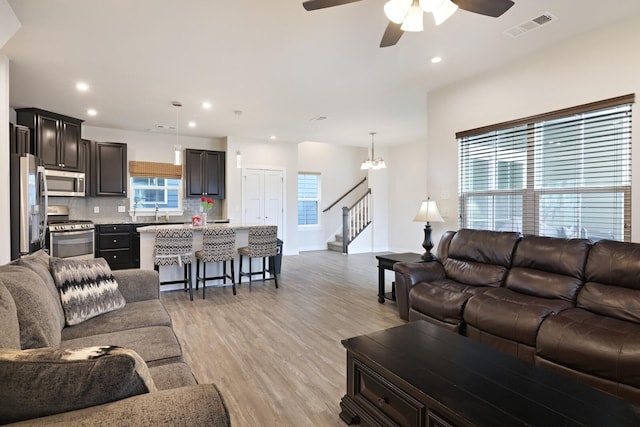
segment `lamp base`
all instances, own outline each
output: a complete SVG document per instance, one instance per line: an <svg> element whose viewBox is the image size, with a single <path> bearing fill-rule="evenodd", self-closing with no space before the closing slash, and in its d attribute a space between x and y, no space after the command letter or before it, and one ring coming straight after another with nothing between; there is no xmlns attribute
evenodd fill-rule
<svg viewBox="0 0 640 427"><path fill-rule="evenodd" d="M427 222L424 229L424 240L422 245L425 250L425 252L422 256L423 261L431 261L435 259L435 258L430 252L433 247L433 244L431 238L431 225Z"/></svg>

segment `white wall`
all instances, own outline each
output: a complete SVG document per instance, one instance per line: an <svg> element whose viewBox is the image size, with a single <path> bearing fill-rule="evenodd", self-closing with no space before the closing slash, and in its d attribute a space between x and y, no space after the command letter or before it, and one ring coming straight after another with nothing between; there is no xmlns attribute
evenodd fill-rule
<svg viewBox="0 0 640 427"><path fill-rule="evenodd" d="M298 145L298 172L306 172L319 173L321 177L321 197L319 226L312 226L298 227L298 251L322 250L327 248L327 241L335 240L334 236L338 230L342 231L342 207L351 205L365 193L370 183L366 181L347 197L337 204L328 212L322 214L323 210L349 190L366 176L366 171L359 170L361 162L367 158L367 149L363 147L355 147L314 142L303 142Z"/></svg>
<svg viewBox="0 0 640 427"><path fill-rule="evenodd" d="M242 168L272 168L284 170L285 188L285 208L283 238L283 255L293 255L298 253L297 224L297 175L298 165L297 144L272 141L265 141L231 136L226 138L227 145L226 168L226 204L222 215L227 217L233 222L242 222L242 170L236 167L236 152L240 150L242 159Z"/></svg>
<svg viewBox="0 0 640 427"><path fill-rule="evenodd" d="M467 80L430 93L428 105L428 157L426 170L429 193L437 196L447 191L452 195L447 203L436 197L440 209L447 208L457 214L457 146L454 133L466 130L632 93L640 93L640 57L637 53L640 40L640 16L579 37L532 55L527 59L501 67ZM640 151L640 112L636 104L633 113L634 138L633 142L632 241L640 242ZM457 215L450 215L444 227L434 227L434 242L438 241L444 229L457 229Z"/></svg>
<svg viewBox="0 0 640 427"><path fill-rule="evenodd" d="M9 235L10 237L10 176L9 123L10 119L9 98L9 87L10 65L9 59L4 55L0 55L0 170L0 193L4 202L0 204L0 236L5 236L0 245L0 264L4 264L10 261L11 256Z"/></svg>

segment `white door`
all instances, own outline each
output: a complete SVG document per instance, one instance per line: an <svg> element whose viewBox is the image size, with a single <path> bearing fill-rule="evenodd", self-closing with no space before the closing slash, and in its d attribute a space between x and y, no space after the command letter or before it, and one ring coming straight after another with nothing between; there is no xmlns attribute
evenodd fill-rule
<svg viewBox="0 0 640 427"><path fill-rule="evenodd" d="M247 168L243 170L243 224L276 225L278 228L278 236L282 238L284 218L284 174L282 170L276 170Z"/></svg>

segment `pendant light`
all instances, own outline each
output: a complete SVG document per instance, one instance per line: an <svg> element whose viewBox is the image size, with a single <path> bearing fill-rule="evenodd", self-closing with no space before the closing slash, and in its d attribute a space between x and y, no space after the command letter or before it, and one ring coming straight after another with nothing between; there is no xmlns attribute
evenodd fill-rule
<svg viewBox="0 0 640 427"><path fill-rule="evenodd" d="M176 109L176 143L174 146L174 160L173 165L182 165L182 148L179 142L179 109L183 105L177 101L173 101L172 104Z"/></svg>
<svg viewBox="0 0 640 427"><path fill-rule="evenodd" d="M386 168L385 161L381 158L375 158L374 145L374 136L377 132L370 132L371 138L371 157L361 163L360 170L377 170Z"/></svg>

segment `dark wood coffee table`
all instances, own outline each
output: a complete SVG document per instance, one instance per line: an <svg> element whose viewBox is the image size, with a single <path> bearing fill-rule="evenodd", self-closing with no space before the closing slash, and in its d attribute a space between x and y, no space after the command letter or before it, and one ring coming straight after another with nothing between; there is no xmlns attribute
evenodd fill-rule
<svg viewBox="0 0 640 427"><path fill-rule="evenodd" d="M393 270L394 265L399 262L425 262L420 254L414 253L386 253L377 255L376 257L378 261L378 303L384 303L386 299L393 301L396 301L395 292L395 282L392 283L391 292L387 293L385 290L385 270Z"/></svg>
<svg viewBox="0 0 640 427"><path fill-rule="evenodd" d="M418 321L366 335L348 339L342 342L347 351L347 392L341 401L341 419L348 424L418 426L440 427L449 426L615 426L640 426L640 407L594 389L570 378L513 357L459 335L423 321Z"/></svg>

